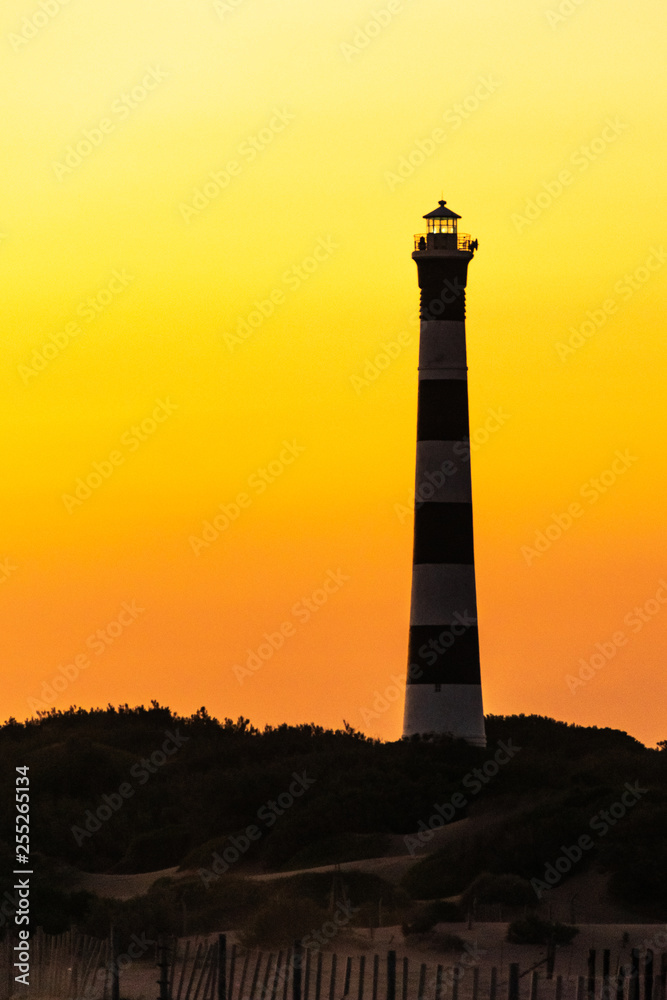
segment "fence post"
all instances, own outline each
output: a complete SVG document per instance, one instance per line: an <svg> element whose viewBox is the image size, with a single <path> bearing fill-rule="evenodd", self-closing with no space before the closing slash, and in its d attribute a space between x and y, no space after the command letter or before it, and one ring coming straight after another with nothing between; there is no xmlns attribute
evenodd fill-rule
<svg viewBox="0 0 667 1000"><path fill-rule="evenodd" d="M318 952L316 970L315 993L315 1000L320 1000L322 979L322 975L323 955L320 949Z"/></svg>
<svg viewBox="0 0 667 1000"><path fill-rule="evenodd" d="M660 965L660 973L657 986L658 1000L666 1000L667 984L667 953L663 952L660 957L661 958Z"/></svg>
<svg viewBox="0 0 667 1000"><path fill-rule="evenodd" d="M426 966L426 964L422 963L420 969L419 979L418 994L418 1000L424 1000L425 994Z"/></svg>
<svg viewBox="0 0 667 1000"><path fill-rule="evenodd" d="M632 971L629 988L629 1000L639 1000L640 993L639 972L639 953L638 949L632 949L631 957Z"/></svg>
<svg viewBox="0 0 667 1000"><path fill-rule="evenodd" d="M395 1000L396 994L396 952L393 950L389 950L387 957L387 1000Z"/></svg>
<svg viewBox="0 0 667 1000"><path fill-rule="evenodd" d="M364 990L365 966L365 956L361 954L359 961L359 972L358 995L358 1000L363 1000Z"/></svg>
<svg viewBox="0 0 667 1000"><path fill-rule="evenodd" d="M497 970L494 965L491 969L489 992L489 1000L496 1000L497 984Z"/></svg>
<svg viewBox="0 0 667 1000"><path fill-rule="evenodd" d="M508 996L508 1000L519 1000L519 965L516 963L511 963L509 967Z"/></svg>
<svg viewBox="0 0 667 1000"><path fill-rule="evenodd" d="M111 1000L119 1000L119 971L117 959L118 959L118 937L116 929L112 926L110 935L111 951Z"/></svg>
<svg viewBox="0 0 667 1000"><path fill-rule="evenodd" d="M352 967L352 957L348 956L346 963L345 977L344 982L343 996L345 997L349 996Z"/></svg>
<svg viewBox="0 0 667 1000"><path fill-rule="evenodd" d="M303 986L303 996L304 1000L308 1000L311 974L311 953L310 949L306 949L305 954L306 957Z"/></svg>
<svg viewBox="0 0 667 1000"><path fill-rule="evenodd" d="M406 955L403 959L402 986L402 1000L408 1000L408 986L409 964L409 960Z"/></svg>
<svg viewBox="0 0 667 1000"><path fill-rule="evenodd" d="M442 984L443 966L438 963L436 971L435 996L435 1000L442 1000Z"/></svg>
<svg viewBox="0 0 667 1000"><path fill-rule="evenodd" d="M158 945L158 960L157 964L160 971L160 975L158 980L159 990L159 1000L170 1000L169 993L169 974L168 947L166 943L165 938L161 935ZM119 971L117 965L117 943L114 934L113 960L114 966L114 970L112 982L112 1000L119 1000Z"/></svg>
<svg viewBox="0 0 667 1000"><path fill-rule="evenodd" d="M330 984L329 1000L334 1000L335 996L335 989L336 971L337 957L334 952L332 955Z"/></svg>
<svg viewBox="0 0 667 1000"><path fill-rule="evenodd" d="M278 993L278 988L281 983L281 973L282 975L282 984L284 988L287 984L289 976L289 951L285 963L283 971L283 952L281 949L278 954L271 993L271 1000L276 1000Z"/></svg>
<svg viewBox="0 0 667 1000"><path fill-rule="evenodd" d="M227 952L226 943L226 934L218 934L218 966L217 989L217 1000L227 1000L226 956Z"/></svg>
<svg viewBox="0 0 667 1000"><path fill-rule="evenodd" d="M610 993L610 949L603 949L602 982L602 1000L611 1000Z"/></svg>
<svg viewBox="0 0 667 1000"><path fill-rule="evenodd" d="M532 974L531 981L531 985L530 1000L538 1000L538 992L539 974L537 970L534 970Z"/></svg>
<svg viewBox="0 0 667 1000"><path fill-rule="evenodd" d="M555 962L555 937L553 933L551 933L547 945L546 968L546 978L550 981L553 977Z"/></svg>
<svg viewBox="0 0 667 1000"><path fill-rule="evenodd" d="M296 941L293 946L293 967L292 994L293 1000L302 1000L302 954L303 950L300 941Z"/></svg>
<svg viewBox="0 0 667 1000"><path fill-rule="evenodd" d="M251 983L250 996L250 1000L254 1000L255 992L259 978L262 956L262 952L258 952L255 966ZM189 1000L189 991L186 996L185 1000Z"/></svg>
<svg viewBox="0 0 667 1000"><path fill-rule="evenodd" d="M653 1000L654 974L654 958L652 949L647 949L645 960L645 965L644 974L645 978L644 991L644 996L645 1000Z"/></svg>
<svg viewBox="0 0 667 1000"><path fill-rule="evenodd" d="M596 959L596 953L595 949L590 949L588 956L588 969L587 992L587 1000L595 1000Z"/></svg>
<svg viewBox="0 0 667 1000"><path fill-rule="evenodd" d="M619 962L616 987L616 1000L624 1000L624 996L625 966Z"/></svg>
<svg viewBox="0 0 667 1000"><path fill-rule="evenodd" d="M175 935L170 938L171 944L170 949L171 953L169 971L169 982L168 987L170 1000L173 1000L175 979L176 970L178 955L178 939Z"/></svg>

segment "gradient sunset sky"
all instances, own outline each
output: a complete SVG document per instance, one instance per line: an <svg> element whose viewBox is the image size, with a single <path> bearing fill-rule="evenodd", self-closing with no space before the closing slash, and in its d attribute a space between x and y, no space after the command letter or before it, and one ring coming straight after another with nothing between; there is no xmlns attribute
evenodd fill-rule
<svg viewBox="0 0 667 1000"><path fill-rule="evenodd" d="M656 0L509 0L375 0L68 0L7 0L1 11L4 179L0 221L4 324L1 403L3 433L0 589L4 718L24 719L40 708L159 702L187 715L204 705L217 717L245 715L257 725L313 721L395 740L401 732L409 614L417 393L418 293L412 238L442 196L481 246L469 268L467 326L477 580L484 702L487 713L537 713L584 724L622 728L649 744L667 738L664 665L667 612L664 328L659 311L665 288L664 104L664 6Z"/></svg>

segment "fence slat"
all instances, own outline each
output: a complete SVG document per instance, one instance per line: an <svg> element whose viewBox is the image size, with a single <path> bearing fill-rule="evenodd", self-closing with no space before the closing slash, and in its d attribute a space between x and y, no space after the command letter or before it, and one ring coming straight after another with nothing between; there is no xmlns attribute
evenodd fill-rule
<svg viewBox="0 0 667 1000"><path fill-rule="evenodd" d="M387 1000L396 1000L396 954L395 950L389 950L387 956Z"/></svg>
<svg viewBox="0 0 667 1000"><path fill-rule="evenodd" d="M351 956L347 957L344 981L344 985L343 996L346 997L349 995L352 969L352 960Z"/></svg>
<svg viewBox="0 0 667 1000"><path fill-rule="evenodd" d="M303 1000L309 1000L309 993L311 973L311 950L306 948L306 956L304 977L303 986Z"/></svg>
<svg viewBox="0 0 667 1000"><path fill-rule="evenodd" d="M418 992L418 1000L425 1000L425 993L426 971L426 964L422 963L420 967L419 983Z"/></svg>
<svg viewBox="0 0 667 1000"><path fill-rule="evenodd" d="M531 979L531 983L530 1000L538 1000L539 992L539 972L536 970L534 970Z"/></svg>
<svg viewBox="0 0 667 1000"><path fill-rule="evenodd" d="M321 951L318 951L316 972L315 995L315 1000L320 1000L322 979L323 955Z"/></svg>
<svg viewBox="0 0 667 1000"><path fill-rule="evenodd" d="M654 958L652 949L647 949L645 958L644 975L644 1000L653 1000L654 982Z"/></svg>
<svg viewBox="0 0 667 1000"><path fill-rule="evenodd" d="M261 1000L266 1000L269 978L274 958L273 953L269 953L267 962L260 996Z"/></svg>
<svg viewBox="0 0 667 1000"><path fill-rule="evenodd" d="M332 953L332 958L330 974L330 981L329 1000L334 1000L335 996L336 969L337 959L336 953Z"/></svg>

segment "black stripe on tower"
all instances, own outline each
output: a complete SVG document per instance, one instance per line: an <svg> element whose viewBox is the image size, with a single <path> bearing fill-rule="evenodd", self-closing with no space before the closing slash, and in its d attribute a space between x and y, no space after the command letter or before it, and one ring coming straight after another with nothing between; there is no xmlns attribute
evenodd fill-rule
<svg viewBox="0 0 667 1000"><path fill-rule="evenodd" d="M409 684L464 684L477 685L481 684L478 632L477 625L466 626L462 615L462 622L457 626L457 631L463 630L460 635L455 635L451 625L435 625L411 626L409 634Z"/></svg>
<svg viewBox="0 0 667 1000"><path fill-rule="evenodd" d="M415 509L414 543L413 564L426 563L455 564L465 564L472 565L474 561L472 504L451 502L425 502Z"/></svg>
<svg viewBox="0 0 667 1000"><path fill-rule="evenodd" d="M457 441L467 439L469 432L467 379L423 379L419 380L418 399L417 440Z"/></svg>
<svg viewBox="0 0 667 1000"><path fill-rule="evenodd" d="M446 264L443 258L421 258L418 262L418 275L421 292L420 305L420 317L424 320L465 320L465 290L467 278L467 267L470 257L462 254L462 259L446 258ZM447 276L443 278L443 272L446 268Z"/></svg>

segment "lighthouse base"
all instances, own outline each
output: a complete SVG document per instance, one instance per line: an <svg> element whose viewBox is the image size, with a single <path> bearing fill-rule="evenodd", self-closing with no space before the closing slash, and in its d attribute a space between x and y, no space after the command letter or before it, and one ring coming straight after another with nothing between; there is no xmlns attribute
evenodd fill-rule
<svg viewBox="0 0 667 1000"><path fill-rule="evenodd" d="M405 707L403 736L408 737L416 735L447 735L464 740L473 746L486 747L481 686L472 684L445 684L439 685L414 683L407 686Z"/></svg>

